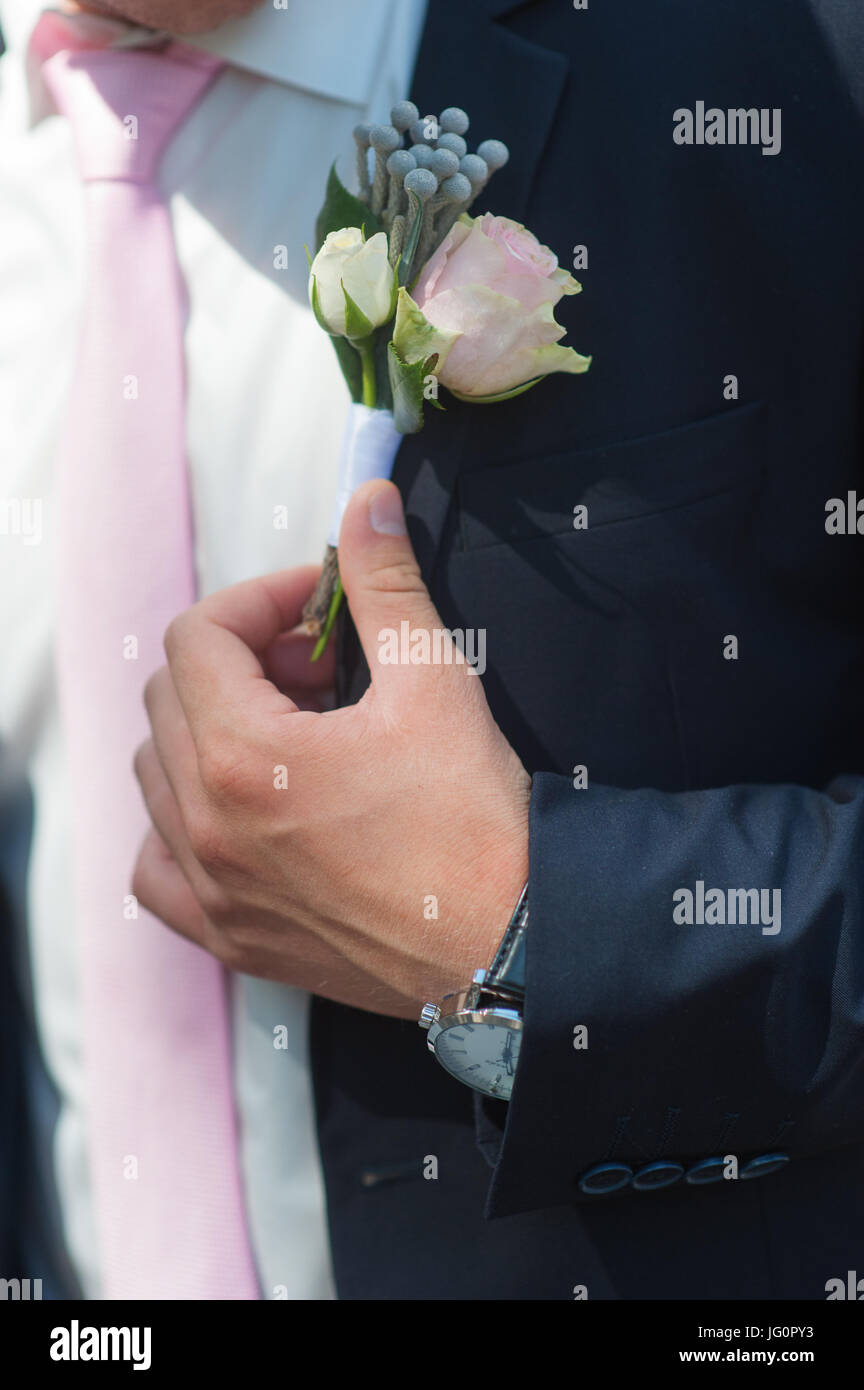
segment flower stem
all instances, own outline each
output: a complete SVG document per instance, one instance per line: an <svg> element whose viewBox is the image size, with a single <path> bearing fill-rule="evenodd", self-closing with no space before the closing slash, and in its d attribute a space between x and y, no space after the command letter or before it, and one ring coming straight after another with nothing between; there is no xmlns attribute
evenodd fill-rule
<svg viewBox="0 0 864 1390"><path fill-rule="evenodd" d="M338 571L338 554L328 547L321 578L314 594L303 614L308 630L314 633L317 629L320 633L310 661L317 661L325 650L341 606L343 595L343 590ZM354 344L361 360L362 380L362 404L374 409L377 403L376 357L373 334L365 339ZM328 603L324 625L320 627L322 603Z"/></svg>
<svg viewBox="0 0 864 1390"><path fill-rule="evenodd" d="M341 579L337 577L325 625L313 651L311 658L313 662L319 659L326 647L340 607L343 594Z"/></svg>
<svg viewBox="0 0 864 1390"><path fill-rule="evenodd" d="M372 336L356 344L361 359L362 375L362 404L373 409L377 404L376 374L375 367L375 356Z"/></svg>
<svg viewBox="0 0 864 1390"><path fill-rule="evenodd" d="M314 591L303 608L302 617L306 633L319 638L327 619L333 594L338 580L338 565L336 548L327 544L319 578Z"/></svg>

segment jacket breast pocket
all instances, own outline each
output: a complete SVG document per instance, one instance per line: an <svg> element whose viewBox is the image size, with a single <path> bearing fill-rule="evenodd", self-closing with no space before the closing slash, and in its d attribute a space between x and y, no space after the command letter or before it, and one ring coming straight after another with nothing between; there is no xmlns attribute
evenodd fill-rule
<svg viewBox="0 0 864 1390"><path fill-rule="evenodd" d="M530 769L568 771L577 763L588 765L593 779L624 787L646 785L677 791L689 785L694 770L686 750L684 719L690 703L704 703L704 686L714 687L732 664L723 658L723 638L743 624L756 582L761 476L765 463L763 408L757 401L657 435L461 473L458 481L452 538L440 578L447 612L462 624L484 629L488 645L486 688L495 717Z"/></svg>
<svg viewBox="0 0 864 1390"><path fill-rule="evenodd" d="M762 416L759 402L751 402L680 427L630 440L463 472L458 481L457 496L461 548L466 551L503 543L510 544L624 523L693 505L745 485L756 485L763 452L758 443Z"/></svg>

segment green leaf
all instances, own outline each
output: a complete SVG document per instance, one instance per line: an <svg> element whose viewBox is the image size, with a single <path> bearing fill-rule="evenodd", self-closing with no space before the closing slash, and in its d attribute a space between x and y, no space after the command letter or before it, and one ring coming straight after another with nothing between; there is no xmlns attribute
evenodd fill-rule
<svg viewBox="0 0 864 1390"><path fill-rule="evenodd" d="M393 274L391 298L390 309L388 316L388 321L392 320L396 312L398 301L399 290L398 273L398 261L397 266L393 268Z"/></svg>
<svg viewBox="0 0 864 1390"><path fill-rule="evenodd" d="M360 356L357 350L347 338L331 336L330 340L338 359L341 370L354 403L362 403L363 392L362 381L362 365Z"/></svg>
<svg viewBox="0 0 864 1390"><path fill-rule="evenodd" d="M375 358L375 365L377 396L377 408L392 410L392 392L390 383L389 362L389 346L391 335L392 325L385 325L377 332L373 341Z"/></svg>
<svg viewBox="0 0 864 1390"><path fill-rule="evenodd" d="M374 330L374 326L346 290L343 282L340 281L345 303L345 336L353 342L367 339Z"/></svg>
<svg viewBox="0 0 864 1390"><path fill-rule="evenodd" d="M317 283L317 277L311 276L311 286L310 303L317 323L328 335L333 336L330 328L325 318L321 309Z"/></svg>
<svg viewBox="0 0 864 1390"><path fill-rule="evenodd" d="M408 194L409 210L407 221L408 230L405 244L400 257L400 265L398 273L400 285L406 285L411 274L412 264L417 248L424 220L424 205L418 196L409 190Z"/></svg>
<svg viewBox="0 0 864 1390"><path fill-rule="evenodd" d="M363 227L367 238L383 229L378 218L366 204L346 189L337 175L335 161L329 172L323 205L318 215L315 229L316 249L320 249L328 233L348 227Z"/></svg>
<svg viewBox="0 0 864 1390"><path fill-rule="evenodd" d="M313 276L310 300L313 313L320 327L329 335L352 399L356 403L361 403L363 398L362 362L357 349L346 337L332 334L322 314L317 291L317 280ZM362 312L354 305L357 315Z"/></svg>
<svg viewBox="0 0 864 1390"><path fill-rule="evenodd" d="M378 219L368 206L345 188L337 174L334 161L328 176L324 203L316 221L315 234L316 251L320 248L329 233L346 227L355 226L363 227L368 237L383 229ZM362 400L362 367L358 352L346 338L331 336L331 341L353 401L359 404Z"/></svg>
<svg viewBox="0 0 864 1390"><path fill-rule="evenodd" d="M436 357L435 369L442 368L452 347L462 334L458 332L436 328L426 320L425 316L411 298L407 290L403 286L398 293L393 339L400 358L405 362L425 361L431 354Z"/></svg>
<svg viewBox="0 0 864 1390"><path fill-rule="evenodd" d="M463 393L450 387L447 388L454 396L463 401L476 404L489 404L504 401L520 395L528 390L539 382L545 379L545 375L539 375L506 391L484 396L479 396Z"/></svg>
<svg viewBox="0 0 864 1390"><path fill-rule="evenodd" d="M417 433L423 428L424 420L423 414L424 398L423 391L429 360L407 363L403 361L393 343L388 344L388 361L389 375L393 398L393 414L395 428L403 434Z"/></svg>

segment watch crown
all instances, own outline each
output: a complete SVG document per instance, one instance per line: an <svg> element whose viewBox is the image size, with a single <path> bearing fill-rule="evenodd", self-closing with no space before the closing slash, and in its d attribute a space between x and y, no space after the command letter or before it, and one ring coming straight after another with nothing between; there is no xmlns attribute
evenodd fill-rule
<svg viewBox="0 0 864 1390"><path fill-rule="evenodd" d="M433 1024L437 1022L440 1016L440 1007L433 1003L426 1003L423 1007L418 1022L419 1026L424 1030L428 1030Z"/></svg>

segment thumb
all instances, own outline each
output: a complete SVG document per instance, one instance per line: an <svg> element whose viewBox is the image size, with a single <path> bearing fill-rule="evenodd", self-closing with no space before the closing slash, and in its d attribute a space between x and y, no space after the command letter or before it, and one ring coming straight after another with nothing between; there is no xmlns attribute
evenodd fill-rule
<svg viewBox="0 0 864 1390"><path fill-rule="evenodd" d="M339 568L348 603L374 682L379 685L395 674L431 663L433 649L441 659L443 625L424 582L407 533L400 493L394 484L375 479L361 486L352 496L343 517L338 544ZM437 648L432 639L437 633Z"/></svg>

